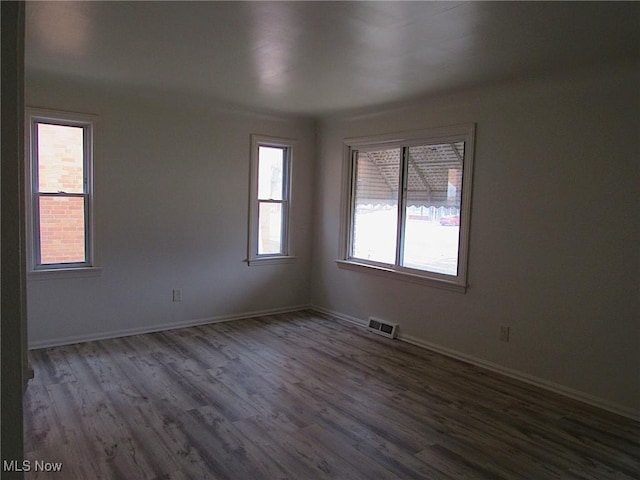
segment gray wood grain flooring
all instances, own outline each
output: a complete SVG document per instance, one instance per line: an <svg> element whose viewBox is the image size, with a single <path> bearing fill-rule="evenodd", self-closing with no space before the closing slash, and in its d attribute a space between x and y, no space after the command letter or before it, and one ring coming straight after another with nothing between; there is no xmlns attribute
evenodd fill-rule
<svg viewBox="0 0 640 480"><path fill-rule="evenodd" d="M314 312L307 311L32 351L35 375L26 392L25 451L32 468L25 478L88 479L470 479L640 479L640 424L400 341L389 340ZM35 461L63 462L60 473L35 471Z"/></svg>

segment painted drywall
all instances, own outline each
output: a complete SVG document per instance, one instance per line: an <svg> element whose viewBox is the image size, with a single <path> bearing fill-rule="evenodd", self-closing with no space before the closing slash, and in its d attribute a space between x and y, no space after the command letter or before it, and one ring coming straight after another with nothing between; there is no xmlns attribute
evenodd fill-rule
<svg viewBox="0 0 640 480"><path fill-rule="evenodd" d="M99 115L95 159L95 191L99 249L103 269L100 275L80 278L28 278L28 313L31 345L41 345L141 331L308 304L312 175L315 144L315 125L313 121L231 110L211 102L113 86L105 87L43 77L31 72L27 77L26 105ZM292 239L297 262L281 265L246 266L247 249L250 148L251 133L297 139L292 168ZM182 302L172 302L172 289L182 289Z"/></svg>
<svg viewBox="0 0 640 480"><path fill-rule="evenodd" d="M23 393L27 378L26 305L25 259L20 247L24 228L23 204L21 200L23 135L22 128L24 57L24 2L3 2L0 6L1 28L1 109L0 176L1 204L0 211L1 237L0 306L1 314L0 337L0 425L0 460L3 466L15 462L20 466L24 455L23 434ZM2 479L23 479L23 473L3 468Z"/></svg>
<svg viewBox="0 0 640 480"><path fill-rule="evenodd" d="M439 98L404 107L328 118L319 124L312 288L312 305L362 320L372 315L399 323L401 335L575 391L628 411L640 413L639 262L640 229L638 225L640 108L638 65L579 72L559 78L516 82ZM344 138L381 134L464 123L477 122L469 265L468 292L463 294L341 269L335 263L339 253ZM510 342L499 341L500 325L511 326Z"/></svg>

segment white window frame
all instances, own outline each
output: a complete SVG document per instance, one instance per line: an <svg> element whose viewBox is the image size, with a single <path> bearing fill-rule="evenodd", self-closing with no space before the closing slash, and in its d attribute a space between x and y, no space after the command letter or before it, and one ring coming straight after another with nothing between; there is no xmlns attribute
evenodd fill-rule
<svg viewBox="0 0 640 480"><path fill-rule="evenodd" d="M296 140L269 136L252 134L251 138L250 191L249 214L248 266L288 263L295 261L291 236L291 214L292 210L291 199L292 161ZM274 254L258 254L259 225L259 211L260 203L272 200L258 199L258 192L259 146L279 148L285 150L285 158L283 176L283 199L277 201L282 205L283 211L281 238L282 252Z"/></svg>
<svg viewBox="0 0 640 480"><path fill-rule="evenodd" d="M467 286L468 255L469 247L474 148L475 136L475 123L415 131L344 139L343 183L340 256L336 262L340 268L379 275L389 278L450 290L462 293L466 292ZM354 152L370 149L384 149L429 144L455 143L465 142L463 165L463 179L461 203L457 276L448 275L400 266L397 261L394 265L351 257L355 186ZM398 219L398 229L402 228L403 212ZM402 247L398 244L397 249Z"/></svg>
<svg viewBox="0 0 640 480"><path fill-rule="evenodd" d="M91 276L102 273L98 258L96 219L95 214L94 177L94 160L97 124L100 117L95 115L27 107L25 119L26 190L27 238L27 252L28 273L30 278L48 278L60 276ZM59 194L63 196L77 196L85 198L85 261L81 262L50 264L42 264L39 259L40 255L40 247L38 199L41 195L38 187L37 164L38 158L36 124L43 123L82 127L85 133L83 151L85 188L83 194Z"/></svg>

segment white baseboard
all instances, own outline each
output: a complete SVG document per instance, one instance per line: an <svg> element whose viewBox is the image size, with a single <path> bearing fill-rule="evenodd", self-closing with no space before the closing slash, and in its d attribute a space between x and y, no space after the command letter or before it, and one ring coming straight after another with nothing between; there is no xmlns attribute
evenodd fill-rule
<svg viewBox="0 0 640 480"><path fill-rule="evenodd" d="M363 319L351 316L338 312L314 305L309 308L320 313L326 314L359 326L366 327L368 323Z"/></svg>
<svg viewBox="0 0 640 480"><path fill-rule="evenodd" d="M592 395L531 375L512 369L429 342L423 340L416 337L399 333L397 339L444 355L485 369L564 396L581 402L631 419L640 422L640 411L626 407ZM365 320L317 306L311 305L311 309L357 325L366 328L367 324Z"/></svg>
<svg viewBox="0 0 640 480"><path fill-rule="evenodd" d="M217 316L180 322L173 322L148 326L117 330L95 334L91 334L63 337L32 342L28 342L30 350L94 341L110 339L157 332L203 325L252 318L266 315L270 315L293 312L312 308L308 305L296 306L248 312L236 314Z"/></svg>

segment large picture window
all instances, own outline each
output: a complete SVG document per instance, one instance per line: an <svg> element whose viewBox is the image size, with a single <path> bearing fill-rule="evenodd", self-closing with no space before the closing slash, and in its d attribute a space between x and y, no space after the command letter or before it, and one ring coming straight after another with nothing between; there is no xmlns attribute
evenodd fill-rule
<svg viewBox="0 0 640 480"><path fill-rule="evenodd" d="M289 236L290 226L290 196L291 162L294 142L290 140L252 135L251 175L251 201L249 251L249 264L264 263L279 263L292 260L290 240Z"/></svg>
<svg viewBox="0 0 640 480"><path fill-rule="evenodd" d="M29 164L29 229L31 246L29 253L31 269L35 271L86 268L94 266L92 198L93 126L95 117L57 112L28 109L27 143Z"/></svg>
<svg viewBox="0 0 640 480"><path fill-rule="evenodd" d="M360 269L368 267L378 273L387 272L394 275L460 290L466 289L466 274L474 136L474 125L468 125L390 136L346 140L347 169L349 181L345 235L345 245L342 266Z"/></svg>

